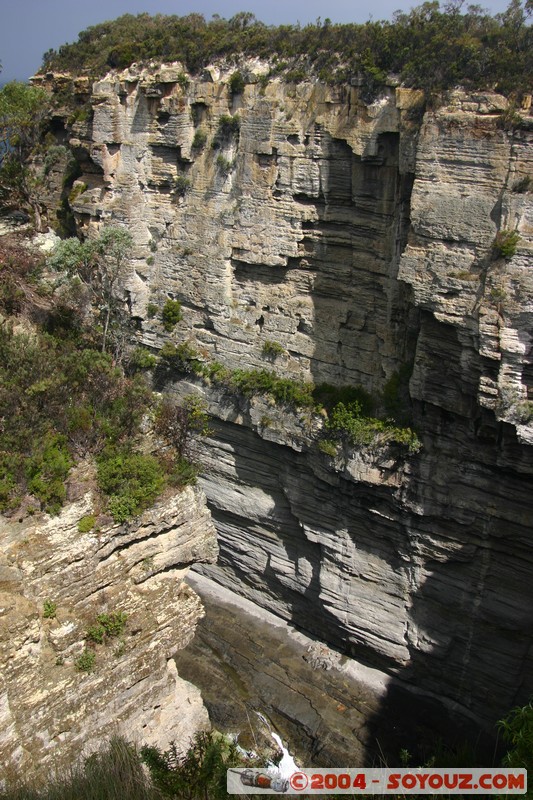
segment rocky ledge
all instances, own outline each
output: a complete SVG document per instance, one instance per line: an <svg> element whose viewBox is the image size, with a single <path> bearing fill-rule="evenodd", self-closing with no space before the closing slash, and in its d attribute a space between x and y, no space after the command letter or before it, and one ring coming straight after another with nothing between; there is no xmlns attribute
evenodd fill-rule
<svg viewBox="0 0 533 800"><path fill-rule="evenodd" d="M428 108L421 93L390 85L371 103L365 103L357 87L262 80L251 65L243 91L231 90L229 66L188 77L180 65L152 65L111 73L91 87L65 75L40 78L61 95L62 80L71 80L74 103L54 120L58 138L69 143L81 173L68 201L79 232L90 236L108 223L124 224L136 238L130 272L122 290L138 326L138 340L156 352L168 341L193 347L201 359L219 361L225 368L272 368L283 377L341 386L359 384L377 398L403 374L405 394L395 397L423 441L420 452L397 459L361 449L339 465L288 426L283 409L208 394L214 433L206 448L204 486L219 535L222 559L210 575L344 652L395 673L492 724L516 703L526 702L532 691L531 494L533 472L532 209L532 118L530 104L514 111L503 96L455 91ZM168 298L180 301L184 317L169 333L161 316ZM167 391L181 380L177 372L167 381Z"/></svg>
<svg viewBox="0 0 533 800"><path fill-rule="evenodd" d="M162 499L133 522L119 526L108 519L86 533L82 520L92 513L93 499L90 490L55 517L41 516L1 521L3 550L0 562L0 763L6 766L2 780L22 772L49 774L52 768L72 764L72 760L99 747L106 737L121 733L131 740L165 746L172 740L184 744L195 731L210 724L198 690L179 678L171 654L188 643L203 612L198 595L182 581L192 563L215 560L217 551L213 525L201 491L189 488ZM116 622L114 636L99 632L98 617Z"/></svg>

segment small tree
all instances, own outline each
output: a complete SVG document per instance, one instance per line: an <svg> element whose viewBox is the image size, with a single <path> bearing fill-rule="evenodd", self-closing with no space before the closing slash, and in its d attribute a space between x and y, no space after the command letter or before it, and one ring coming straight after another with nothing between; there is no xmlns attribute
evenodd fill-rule
<svg viewBox="0 0 533 800"><path fill-rule="evenodd" d="M124 277L131 248L133 244L133 239L131 235L126 229L115 226L111 226L103 230L97 245L99 257L98 261L101 292L104 314L104 328L102 346L102 352L105 352L109 324L115 300L115 289L118 280Z"/></svg>
<svg viewBox="0 0 533 800"><path fill-rule="evenodd" d="M113 312L119 314L116 299L117 282L124 277L127 269L127 264L133 242L132 236L126 229L116 226L105 227L97 239L82 242L75 237L59 243L49 261L51 267L61 271L66 271L68 275L78 277L91 291L93 304L97 306L103 318L102 352L106 352L109 327Z"/></svg>
<svg viewBox="0 0 533 800"><path fill-rule="evenodd" d="M36 196L36 190L39 182L35 174L26 164L27 160L40 137L48 106L48 96L45 90L14 81L5 85L0 91L0 202L4 204L18 203L30 207L34 215L36 229L41 230L40 205Z"/></svg>
<svg viewBox="0 0 533 800"><path fill-rule="evenodd" d="M167 398L163 399L157 412L155 428L157 433L161 436L163 440L175 450L178 458L190 458L192 453L192 441L196 435L204 436L209 433L207 409L205 402L198 395L188 395L180 405Z"/></svg>

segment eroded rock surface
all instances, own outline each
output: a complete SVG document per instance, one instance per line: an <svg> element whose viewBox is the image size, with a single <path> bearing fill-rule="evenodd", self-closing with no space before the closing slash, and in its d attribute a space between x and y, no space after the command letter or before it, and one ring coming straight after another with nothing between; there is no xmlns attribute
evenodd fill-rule
<svg viewBox="0 0 533 800"><path fill-rule="evenodd" d="M303 413L290 415L264 400L240 400L196 382L194 388L208 396L215 434L206 447L204 484L221 542L221 565L209 571L217 579L342 650L375 663L445 697L490 723L533 692L531 546L533 469L531 416L533 291L532 276L531 112L525 109L517 126L503 97L452 92L441 107L424 111L421 94L393 87L369 106L360 101L357 88L259 81L253 67L244 93L232 96L224 68L186 82L178 65L114 72L94 85L91 97L92 117L74 124L68 135L84 174L70 204L84 234L110 221L126 224L135 237L136 249L125 291L140 326L139 340L157 350L166 339L191 341L204 359L215 359L230 367L274 368L282 375L341 385L359 383L376 395L399 368L414 364L409 386L413 423L424 445L418 454L369 448L328 457L315 446L313 420ZM148 304L161 309L166 297L179 298L186 312L170 335ZM493 249L496 235L517 231L517 251L505 260ZM271 362L264 353L269 341L283 349ZM183 392L176 374L166 388Z"/></svg>
<svg viewBox="0 0 533 800"><path fill-rule="evenodd" d="M107 525L81 534L77 522L92 511L93 499L90 490L54 518L39 516L22 520L2 520L2 554L0 558L0 758L2 780L22 773L48 775L53 766L68 767L78 757L100 747L112 734L165 747L174 739L185 746L195 731L209 724L198 689L180 678L170 655L190 641L203 611L198 595L182 581L191 563L216 559L216 542L213 526L202 493L188 488L161 501L131 524ZM120 612L127 615L124 631L99 645L87 639L87 630L96 624L98 614ZM78 659L85 650L95 656L93 671L80 671Z"/></svg>

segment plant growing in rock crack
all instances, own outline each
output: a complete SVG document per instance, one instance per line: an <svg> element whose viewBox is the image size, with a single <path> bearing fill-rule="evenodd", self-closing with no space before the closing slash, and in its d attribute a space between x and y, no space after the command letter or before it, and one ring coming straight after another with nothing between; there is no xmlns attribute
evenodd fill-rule
<svg viewBox="0 0 533 800"><path fill-rule="evenodd" d="M192 143L192 148L198 150L204 147L207 141L207 134L205 130L199 127L195 132L194 137Z"/></svg>
<svg viewBox="0 0 533 800"><path fill-rule="evenodd" d="M74 665L78 671L85 672L90 672L94 670L96 661L96 655L93 650L85 649L80 655L74 662Z"/></svg>
<svg viewBox="0 0 533 800"><path fill-rule="evenodd" d="M85 636L86 639L97 644L103 644L107 638L111 638L116 637L122 634L125 628L127 620L127 613L118 611L113 611L108 613L102 613L97 616L97 621L87 629Z"/></svg>
<svg viewBox="0 0 533 800"><path fill-rule="evenodd" d="M332 440L328 439L323 439L318 442L318 449L323 453L331 457L336 457L338 450L338 443Z"/></svg>
<svg viewBox="0 0 533 800"><path fill-rule="evenodd" d="M218 123L217 136L223 139L227 139L238 134L240 127L240 118L238 114L232 115L220 115Z"/></svg>
<svg viewBox="0 0 533 800"><path fill-rule="evenodd" d="M164 329L168 332L172 331L177 323L181 321L183 317L181 303L177 300L175 300L168 298L164 306L162 312L162 317Z"/></svg>
<svg viewBox="0 0 533 800"><path fill-rule="evenodd" d="M56 603L49 599L46 599L43 604L43 617L46 619L53 619L56 617L57 605Z"/></svg>
<svg viewBox="0 0 533 800"><path fill-rule="evenodd" d="M517 246L520 239L519 233L515 230L509 230L505 229L498 232L493 242L492 249L495 256L509 260L516 254Z"/></svg>
<svg viewBox="0 0 533 800"><path fill-rule="evenodd" d="M234 166L234 161L227 159L224 155L219 155L216 160L217 167L222 174L226 176L231 172Z"/></svg>
<svg viewBox="0 0 533 800"><path fill-rule="evenodd" d="M89 514L91 515L86 515L79 520L78 525L78 531L81 533L86 533L90 531L94 528L96 522L96 518L94 514Z"/></svg>
<svg viewBox="0 0 533 800"><path fill-rule="evenodd" d="M243 76L241 72L237 70L231 76L229 80L229 88L232 95L242 94L245 88L245 81Z"/></svg>
<svg viewBox="0 0 533 800"><path fill-rule="evenodd" d="M278 342L274 340L266 340L263 345L262 350L262 355L263 357L273 361L277 359L278 357L286 354L285 348Z"/></svg>
<svg viewBox="0 0 533 800"><path fill-rule="evenodd" d="M176 176L173 187L176 196L180 197L184 197L191 188L191 180L184 175L181 174Z"/></svg>

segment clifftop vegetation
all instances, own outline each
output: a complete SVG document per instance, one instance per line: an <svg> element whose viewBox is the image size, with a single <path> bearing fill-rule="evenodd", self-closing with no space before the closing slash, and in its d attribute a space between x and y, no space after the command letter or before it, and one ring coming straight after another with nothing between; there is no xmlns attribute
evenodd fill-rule
<svg viewBox="0 0 533 800"><path fill-rule="evenodd" d="M196 473L189 446L191 435L207 430L204 409L194 398L178 407L169 401L159 404L140 372L154 365L149 353L126 342L130 330L108 276L117 276L129 240L124 229L104 228L99 238L82 243L68 239L58 247L47 268L41 257L29 250L23 238L4 236L0 238L0 513L58 513L67 496L68 473L75 464L91 458L96 464L96 482L101 495L100 509L107 509L116 522L124 522L150 506L166 486L180 486L195 481ZM149 417L155 438L152 455L142 449Z"/></svg>
<svg viewBox="0 0 533 800"><path fill-rule="evenodd" d="M328 19L304 26L296 25L266 26L250 13L240 12L227 21L215 15L209 22L200 14L193 13L183 17L142 14L126 14L115 20L95 25L81 32L77 42L44 53L43 70L62 70L101 75L111 68L125 68L137 60L181 61L192 74L217 58L226 58L237 61L241 56L257 56L272 61L272 74L283 73L291 81L303 80L312 74L324 81L338 83L358 79L370 92L382 83L390 72L396 74L406 85L437 91L461 84L471 88L493 88L507 94L531 91L533 87L533 32L527 21L533 10L533 0L512 0L504 13L491 16L479 5L470 5L463 11L463 0L449 0L441 7L437 0L426 2L407 13L396 12L392 21L369 21L362 24L334 24Z"/></svg>

